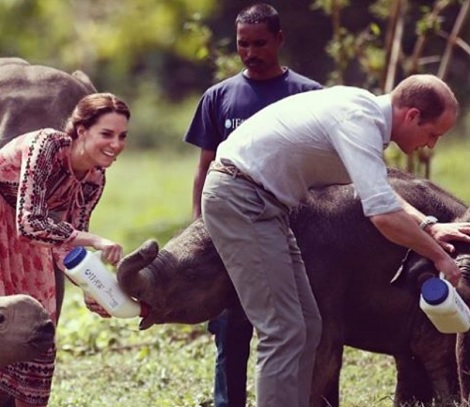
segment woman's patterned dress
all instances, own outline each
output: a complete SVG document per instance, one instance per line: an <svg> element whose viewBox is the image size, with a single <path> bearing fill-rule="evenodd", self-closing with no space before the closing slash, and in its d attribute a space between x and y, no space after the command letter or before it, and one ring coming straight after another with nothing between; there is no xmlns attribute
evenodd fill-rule
<svg viewBox="0 0 470 407"><path fill-rule="evenodd" d="M54 268L54 262L63 269L62 260L78 230L87 231L91 213L101 196L105 182L104 169L97 167L89 171L83 179L77 179L72 171L70 159L72 139L64 133L51 129L44 129L17 137L0 149L0 295L28 294L40 301L50 314L52 319L56 321L56 308ZM38 405L46 405L49 397L54 368L55 346L42 356L32 362L16 363L0 369L0 392L4 391L25 402Z"/></svg>

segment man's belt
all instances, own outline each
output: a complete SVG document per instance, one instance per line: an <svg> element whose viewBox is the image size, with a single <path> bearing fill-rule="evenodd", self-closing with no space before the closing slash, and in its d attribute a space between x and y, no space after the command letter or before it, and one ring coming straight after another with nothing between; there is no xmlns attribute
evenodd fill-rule
<svg viewBox="0 0 470 407"><path fill-rule="evenodd" d="M251 177L243 172L234 165L232 164L222 163L217 161L213 161L210 165L209 170L211 171L215 171L230 175L234 178L241 178L246 180L257 185L258 185Z"/></svg>

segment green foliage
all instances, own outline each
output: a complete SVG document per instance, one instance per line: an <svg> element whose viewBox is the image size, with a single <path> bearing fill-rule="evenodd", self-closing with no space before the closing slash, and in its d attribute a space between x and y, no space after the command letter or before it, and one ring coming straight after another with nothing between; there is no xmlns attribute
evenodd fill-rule
<svg viewBox="0 0 470 407"><path fill-rule="evenodd" d="M210 406L211 392L210 386L200 386L201 380L209 382L214 362L214 352L210 350L211 338L203 325L190 326L178 325L155 326L146 331L138 331L138 318L128 319L103 319L88 312L84 306L81 293L76 286L68 286L64 311L59 329L59 344L58 361L53 386L53 392L50 405L58 407L71 406L77 407L126 406L159 406L163 407Z"/></svg>
<svg viewBox="0 0 470 407"><path fill-rule="evenodd" d="M424 53L424 49L412 45L425 37L435 38L442 33L444 18L442 12L451 5L458 4L458 0L435 0L428 5L419 7L419 18L415 20L403 17L412 14L416 5L409 1L403 5L404 9L403 16L397 7L398 2L391 0L376 0L369 5L368 10L371 15L376 20L361 28L354 30L346 29L345 19L349 8L358 7L354 3L347 1L313 0L312 8L321 10L330 17L333 30L333 35L328 44L326 50L335 63L335 69L330 73L329 83L344 83L345 73L359 63L364 79L363 86L370 89L373 87L380 88L389 68L393 61L388 60L391 50L392 44L400 43L401 49L397 69L401 69L405 75L422 71L426 71L426 67L418 66L417 62L422 55L414 52ZM414 28L417 38L398 36L393 24L402 19L403 26ZM391 34L395 35L392 40ZM443 52L439 49L438 54Z"/></svg>
<svg viewBox="0 0 470 407"><path fill-rule="evenodd" d="M183 137L186 132L195 111L200 95L192 97L188 97L184 100L174 103L167 101L160 96L156 87L156 83L149 80L142 80L133 98L133 102L130 106L132 112L132 116L129 127L130 135L128 142L129 147L133 149L168 149L177 152L185 152L191 149L187 144L183 142Z"/></svg>
<svg viewBox="0 0 470 407"><path fill-rule="evenodd" d="M342 15L348 7L355 7L348 1L315 0L312 5L312 8L322 10L326 15L330 16L333 29L333 35L326 47L326 52L334 60L335 68L330 74L327 83L328 85L341 84L346 83L345 74L351 66L357 63L365 74L365 80L364 87L369 88L376 86L383 72L385 64L385 56L381 28L377 23L372 21L369 25L357 32L352 31L342 24ZM383 6L383 2L375 2L371 4L370 9L375 10L377 17ZM384 14L383 19L388 18Z"/></svg>
<svg viewBox="0 0 470 407"><path fill-rule="evenodd" d="M439 32L441 25L442 19L433 18L431 13L432 11L431 7L427 6L422 7L423 15L421 19L417 21L416 26L416 31L417 35L427 35ZM445 3L449 3L448 1Z"/></svg>
<svg viewBox="0 0 470 407"><path fill-rule="evenodd" d="M343 8L348 6L352 3L348 0L314 0L311 7L313 9L321 9L328 15L332 15L336 7Z"/></svg>
<svg viewBox="0 0 470 407"><path fill-rule="evenodd" d="M370 10L373 16L377 17L378 18L382 21L386 20L390 15L390 11L395 0L378 0L376 1L370 5Z"/></svg>
<svg viewBox="0 0 470 407"><path fill-rule="evenodd" d="M56 65L97 67L102 61L111 60L121 65L120 69L127 72L136 58L140 59L142 54L152 49L171 50L177 54L191 58L199 42L185 30L180 21L190 20L193 15L206 16L214 8L214 2L210 0L173 1L167 0L122 0L118 2L111 0L72 0L65 2L61 0L25 0L9 1L1 0L0 5L0 24L7 35L0 40L0 49L7 50L13 55L25 55L35 60L56 61ZM21 17L21 25L17 22ZM12 43L7 42L14 39Z"/></svg>
<svg viewBox="0 0 470 407"><path fill-rule="evenodd" d="M200 93L210 85L240 71L243 67L238 56L233 53L233 13L236 6L245 6L241 0L233 3L211 0L77 0L0 0L0 56L19 56L33 63L49 65L70 72L79 68L87 73L100 91L111 91L124 98L131 106L133 114L131 148L184 148L181 139L192 116ZM287 36L295 40L288 43L284 51L287 64L327 85L340 83L362 85L373 91L381 90L387 55L385 43L387 25L394 0L377 0L368 2L369 9L360 2L323 0L315 0L311 7L307 4L297 10L288 7L286 2L273 2L274 6L279 9ZM416 32L436 36L438 30L449 29L449 19L452 13L432 16L431 7L417 8L423 2L411 1L407 3L407 15L418 19L407 18L401 69L408 70L412 65L406 61L412 44L416 39ZM463 79L457 88L461 98L467 97L466 84ZM439 0L440 9L448 9L447 5L459 4L457 0ZM461 72L465 72L465 66L455 64ZM370 14L371 18L361 19L363 13ZM333 27L333 36L329 37L329 27ZM328 29L315 32L316 26ZM432 55L437 55L433 46ZM365 13L357 12L361 7ZM456 77L455 69L451 76Z"/></svg>

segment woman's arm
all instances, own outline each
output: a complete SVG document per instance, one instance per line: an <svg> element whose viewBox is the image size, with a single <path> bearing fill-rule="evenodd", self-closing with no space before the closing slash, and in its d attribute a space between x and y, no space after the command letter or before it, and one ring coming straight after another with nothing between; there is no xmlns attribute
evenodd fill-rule
<svg viewBox="0 0 470 407"><path fill-rule="evenodd" d="M121 245L110 240L102 237L96 234L84 231L76 231L76 234L74 234L74 238L68 243L73 246L87 246L92 247L97 250L102 250L102 259L113 265L116 265L123 255L123 249Z"/></svg>

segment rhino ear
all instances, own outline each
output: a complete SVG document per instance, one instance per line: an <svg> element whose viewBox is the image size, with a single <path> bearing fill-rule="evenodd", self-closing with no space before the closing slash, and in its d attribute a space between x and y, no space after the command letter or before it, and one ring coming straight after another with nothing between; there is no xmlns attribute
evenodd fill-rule
<svg viewBox="0 0 470 407"><path fill-rule="evenodd" d="M420 291L423 283L428 279L437 275L437 271L431 262L411 250L408 250L398 270L392 279L390 283L396 287L401 288L412 287Z"/></svg>

